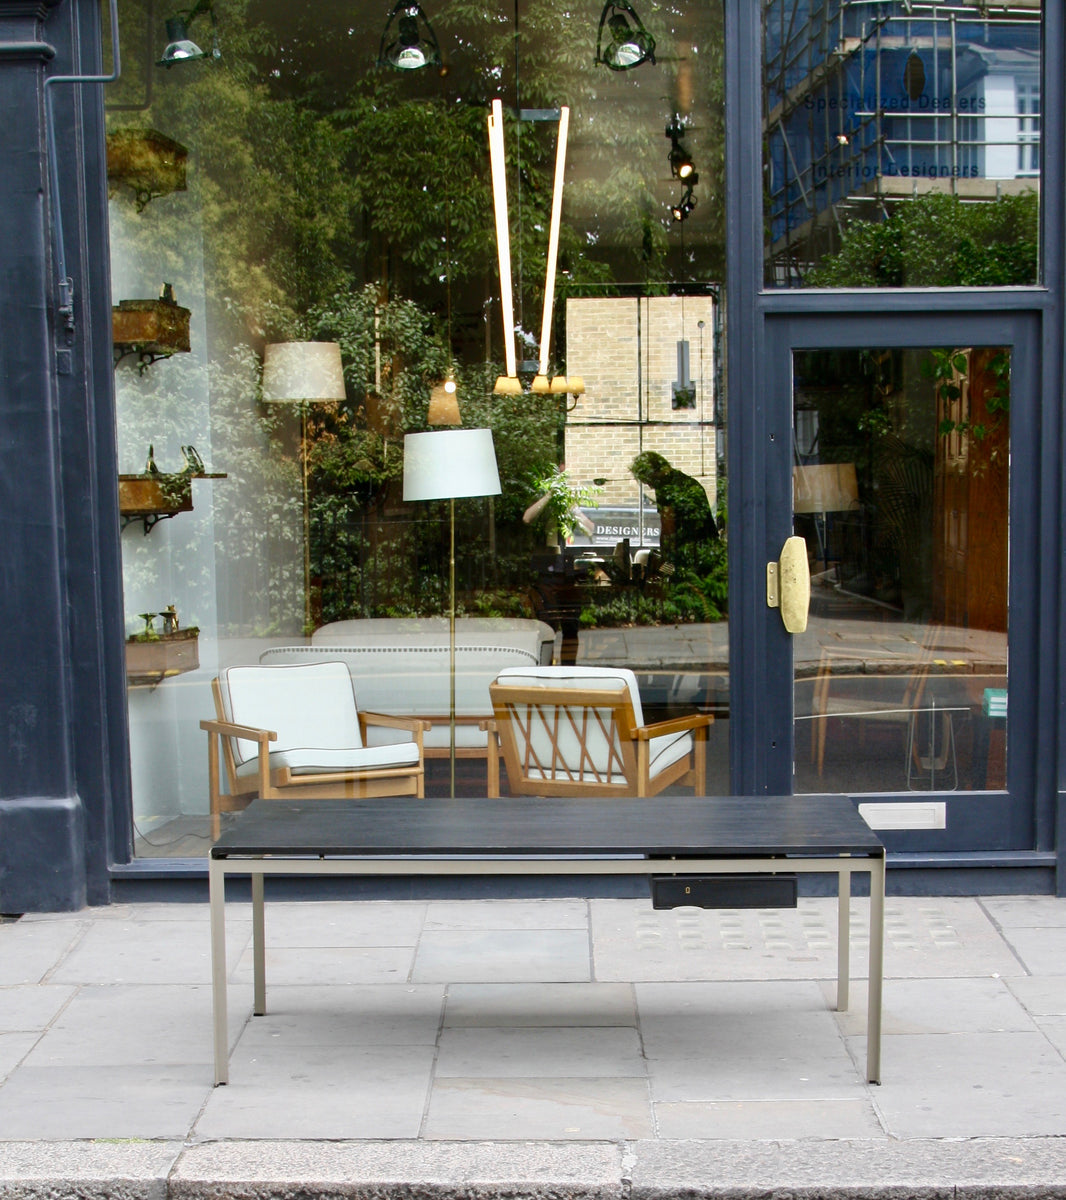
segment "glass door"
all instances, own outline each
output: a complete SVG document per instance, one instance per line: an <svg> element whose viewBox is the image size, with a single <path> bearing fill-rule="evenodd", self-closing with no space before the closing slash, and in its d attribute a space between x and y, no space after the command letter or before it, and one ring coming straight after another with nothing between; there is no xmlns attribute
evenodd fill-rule
<svg viewBox="0 0 1066 1200"><path fill-rule="evenodd" d="M999 338L955 321L927 323L945 335L892 344L864 336L869 323L860 318L836 346L818 345L811 326L793 322L784 379L792 416L786 469L791 482L790 532L799 538L811 582L807 627L792 637L793 792L843 792L857 797L863 815L898 848L981 850L1034 846L1031 776L1035 747L1027 741L1034 726L1032 689L1011 688L1011 680L1030 678L1032 614L1034 472L1017 466L1031 461L1033 353L1023 321L999 323Z"/></svg>

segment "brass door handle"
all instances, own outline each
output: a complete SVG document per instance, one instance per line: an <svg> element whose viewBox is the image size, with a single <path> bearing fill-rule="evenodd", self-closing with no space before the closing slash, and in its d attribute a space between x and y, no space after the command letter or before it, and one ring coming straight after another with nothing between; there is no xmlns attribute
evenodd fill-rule
<svg viewBox="0 0 1066 1200"><path fill-rule="evenodd" d="M805 539L799 536L789 536L783 545L779 560L767 563L767 606L773 608L779 608L783 624L789 633L801 633L806 630L810 598L810 576Z"/></svg>

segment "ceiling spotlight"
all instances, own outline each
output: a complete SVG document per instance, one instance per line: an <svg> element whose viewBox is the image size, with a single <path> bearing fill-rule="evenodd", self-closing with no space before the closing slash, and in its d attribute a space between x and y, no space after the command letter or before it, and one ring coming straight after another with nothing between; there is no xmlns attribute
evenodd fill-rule
<svg viewBox="0 0 1066 1200"><path fill-rule="evenodd" d="M190 10L178 12L165 20L167 45L156 65L169 68L178 63L200 59L206 56L205 52L188 37L188 28L197 17L205 13L210 15L213 33L213 43L210 57L217 58L221 57L217 42L216 18L211 0L198 0Z"/></svg>
<svg viewBox="0 0 1066 1200"><path fill-rule="evenodd" d="M688 181L680 201L672 207L671 211L674 221L679 222L686 220L696 206L696 200L693 194L693 189L698 180L698 175L692 174Z"/></svg>
<svg viewBox="0 0 1066 1200"><path fill-rule="evenodd" d="M671 140L671 148L669 154L669 160L672 176L687 182L694 173L695 167L691 156L681 141L685 131L679 120L675 118L671 124L666 127L665 136Z"/></svg>
<svg viewBox="0 0 1066 1200"><path fill-rule="evenodd" d="M382 36L379 52L378 65L404 70L416 70L431 64L440 67L442 63L438 41L426 15L418 0L398 0L389 15Z"/></svg>
<svg viewBox="0 0 1066 1200"><path fill-rule="evenodd" d="M655 63L655 41L645 28L628 0L606 0L601 14L597 36L596 63L601 63L616 71L629 70L647 61ZM605 29L607 33L607 44L603 45Z"/></svg>

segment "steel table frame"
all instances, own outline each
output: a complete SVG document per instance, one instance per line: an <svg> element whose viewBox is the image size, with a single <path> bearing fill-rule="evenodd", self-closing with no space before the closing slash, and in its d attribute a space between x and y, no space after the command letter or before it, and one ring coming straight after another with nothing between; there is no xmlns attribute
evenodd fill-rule
<svg viewBox="0 0 1066 1200"><path fill-rule="evenodd" d="M264 882L266 875L364 875L368 876L457 875L593 875L602 876L815 873L837 875L838 887L837 1011L846 1011L849 1005L851 876L856 873L870 875L870 921L867 1024L867 1081L880 1083L885 879L885 854L883 846L877 852L867 846L850 853L787 855L764 854L708 857L644 858L635 855L561 852L557 854L454 854L412 855L309 856L306 852L222 853L209 859L209 878L215 1085L229 1082L225 905L225 881L229 873L251 877L254 1004L255 1016L266 1013L265 913Z"/></svg>

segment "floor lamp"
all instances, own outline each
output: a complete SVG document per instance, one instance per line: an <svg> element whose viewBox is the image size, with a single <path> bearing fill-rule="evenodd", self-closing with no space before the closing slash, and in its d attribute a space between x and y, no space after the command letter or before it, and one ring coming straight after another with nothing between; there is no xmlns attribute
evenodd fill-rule
<svg viewBox="0 0 1066 1200"><path fill-rule="evenodd" d="M403 497L405 501L448 500L450 531L449 582L449 655L450 795L455 796L456 724L455 715L455 499L499 495L501 489L491 429L450 429L406 434L404 440Z"/></svg>
<svg viewBox="0 0 1066 1200"><path fill-rule="evenodd" d="M858 506L858 489L855 463L798 464L793 467L793 513L798 514L809 514L813 517L818 545L818 551L824 572L828 570L828 513L854 511Z"/></svg>
<svg viewBox="0 0 1066 1200"><path fill-rule="evenodd" d="M269 344L265 347L262 380L263 400L273 403L296 403L300 405L305 603L304 634L311 632L309 488L307 449L307 406L311 403L344 400L346 396L339 344L330 342L290 342Z"/></svg>

